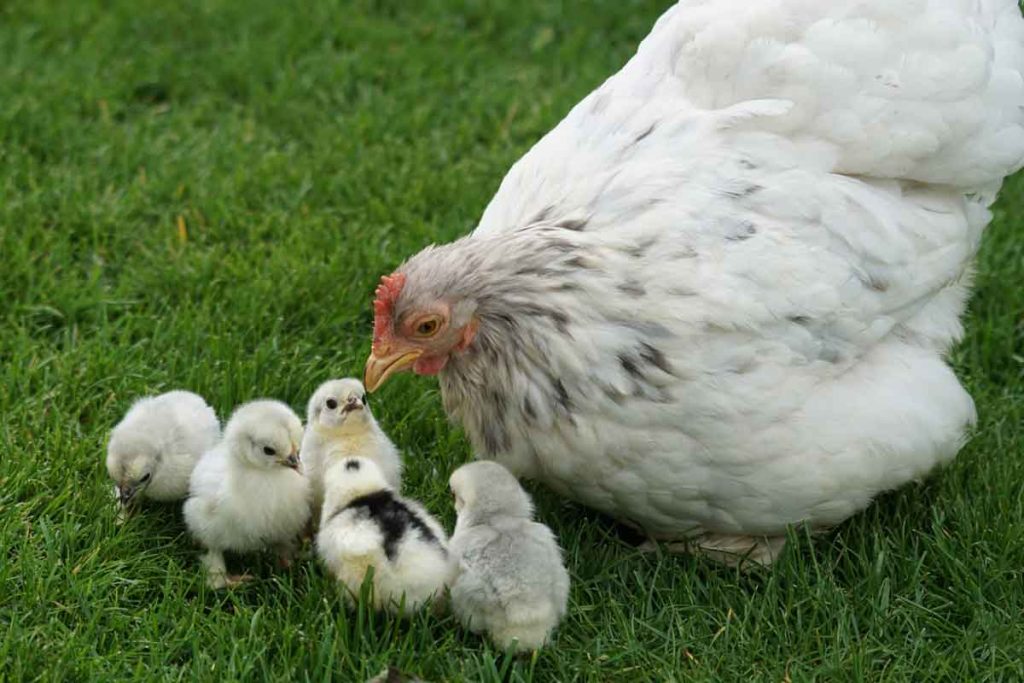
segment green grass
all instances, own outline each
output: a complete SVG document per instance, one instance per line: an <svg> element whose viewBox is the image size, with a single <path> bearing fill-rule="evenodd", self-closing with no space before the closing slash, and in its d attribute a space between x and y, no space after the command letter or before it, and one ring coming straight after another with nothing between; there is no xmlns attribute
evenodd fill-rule
<svg viewBox="0 0 1024 683"><path fill-rule="evenodd" d="M668 0L527 3L466 0L179 2L12 1L0 4L0 657L0 680L255 680L362 680L390 662L434 680L638 681L643 680L1011 680L1024 678L1024 288L1024 181L1007 184L984 242L966 336L955 365L979 403L978 433L954 465L925 483L889 495L824 539L797 538L774 571L743 575L694 558L638 554L606 519L537 490L540 517L559 533L573 578L571 609L554 645L531 659L510 659L445 618L419 616L406 623L344 608L337 589L313 560L282 574L267 559L246 558L260 580L232 593L206 591L177 507L154 508L118 529L102 462L106 434L135 396L177 387L196 389L225 416L238 402L268 394L300 408L321 379L358 373L369 346L370 296L377 277L429 242L449 240L470 230L509 165L585 94L629 57ZM434 381L405 377L393 380L375 403L377 414L407 455L409 492L454 523L444 481L451 469L471 456L464 438L446 424Z"/></svg>

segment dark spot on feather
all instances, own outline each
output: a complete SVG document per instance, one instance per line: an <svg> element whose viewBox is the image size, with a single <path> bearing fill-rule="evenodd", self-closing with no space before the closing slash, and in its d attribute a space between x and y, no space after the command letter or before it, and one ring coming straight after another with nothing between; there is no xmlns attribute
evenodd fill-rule
<svg viewBox="0 0 1024 683"><path fill-rule="evenodd" d="M572 291L576 291L580 290L580 286L575 283L571 282L562 282L554 288L557 291L562 291L567 292Z"/></svg>
<svg viewBox="0 0 1024 683"><path fill-rule="evenodd" d="M344 508L335 512L331 518L338 514L344 509L351 509L375 522L384 537L384 551L389 561L394 561L398 545L407 532L414 531L425 541L436 545L440 545L436 536L421 518L403 502L396 499L393 493L387 490L381 490L354 499Z"/></svg>
<svg viewBox="0 0 1024 683"><path fill-rule="evenodd" d="M535 409L528 395L523 398L523 410L528 419L529 422L533 422L537 419L537 414Z"/></svg>
<svg viewBox="0 0 1024 683"><path fill-rule="evenodd" d="M572 268L587 269L593 268L585 262L581 256L575 256L565 261L565 266Z"/></svg>
<svg viewBox="0 0 1024 683"><path fill-rule="evenodd" d="M741 159L738 163L741 168L748 170L754 170L758 166L751 161L747 159Z"/></svg>
<svg viewBox="0 0 1024 683"><path fill-rule="evenodd" d="M744 241L749 239L756 234L757 230L755 225L749 221L741 221L739 226L740 230L736 233L726 236L726 239L730 241Z"/></svg>
<svg viewBox="0 0 1024 683"><path fill-rule="evenodd" d="M567 333L570 320L568 316L562 311L533 304L523 304L520 309L524 314L539 317L546 317L551 319L559 331L563 333Z"/></svg>
<svg viewBox="0 0 1024 683"><path fill-rule="evenodd" d="M618 357L619 362L622 367L627 373L635 378L643 378L642 374L639 370L634 360L626 354L620 353Z"/></svg>
<svg viewBox="0 0 1024 683"><path fill-rule="evenodd" d="M737 362L731 367L727 368L727 371L734 374L742 375L747 374L755 369L758 364L755 358L746 358L748 359L743 359Z"/></svg>
<svg viewBox="0 0 1024 683"><path fill-rule="evenodd" d="M656 367L667 374L674 374L671 365L663 353L658 349L646 343L641 343L641 348L640 357L646 362Z"/></svg>
<svg viewBox="0 0 1024 683"><path fill-rule="evenodd" d="M535 215L533 219L528 223L539 223L545 221L556 208L552 205L548 205Z"/></svg>
<svg viewBox="0 0 1024 683"><path fill-rule="evenodd" d="M491 419L484 421L482 425L482 436L484 444L484 450L489 455L496 455L508 450L509 446L509 438L504 425L503 418L499 414L492 414Z"/></svg>
<svg viewBox="0 0 1024 683"><path fill-rule="evenodd" d="M561 253L569 253L575 250L575 246L570 242L563 240L555 240L553 239L548 242L549 247Z"/></svg>
<svg viewBox="0 0 1024 683"><path fill-rule="evenodd" d="M634 138L633 144L637 144L649 136L655 129L657 124L653 122L650 126Z"/></svg>
<svg viewBox="0 0 1024 683"><path fill-rule="evenodd" d="M837 363L841 360L840 352L834 347L830 346L823 346L819 352L818 358L824 362Z"/></svg>
<svg viewBox="0 0 1024 683"><path fill-rule="evenodd" d="M637 332L643 337L663 338L672 336L671 332L668 328L661 324L644 321L615 319L611 321Z"/></svg>
<svg viewBox="0 0 1024 683"><path fill-rule="evenodd" d="M655 239L648 239L626 248L625 253L633 258L642 258L650 247L655 243Z"/></svg>
<svg viewBox="0 0 1024 683"><path fill-rule="evenodd" d="M689 259L696 258L698 255L697 251L693 248L688 246L680 251L673 253L670 258L675 259Z"/></svg>
<svg viewBox="0 0 1024 683"><path fill-rule="evenodd" d="M882 293L887 291L891 284L883 278L870 274L863 276L857 275L864 286L874 291Z"/></svg>
<svg viewBox="0 0 1024 683"><path fill-rule="evenodd" d="M807 325L810 321L809 317L802 315L794 315L787 318L792 323L800 325Z"/></svg>
<svg viewBox="0 0 1024 683"><path fill-rule="evenodd" d="M498 414L505 414L507 407L507 399L505 394L495 390L491 390L489 397L491 403Z"/></svg>
<svg viewBox="0 0 1024 683"><path fill-rule="evenodd" d="M732 199L741 199L753 195L764 188L761 186L753 183L737 189L728 189L723 191L723 195Z"/></svg>
<svg viewBox="0 0 1024 683"><path fill-rule="evenodd" d="M602 388L604 395L619 406L625 401L625 395L610 385L603 385Z"/></svg>
<svg viewBox="0 0 1024 683"><path fill-rule="evenodd" d="M674 398L668 390L663 388L658 391L658 395L650 400L657 403L666 404L674 402Z"/></svg>
<svg viewBox="0 0 1024 683"><path fill-rule="evenodd" d="M570 413L572 410L572 403L562 380L552 378L552 385L555 392L558 404L566 413Z"/></svg>
<svg viewBox="0 0 1024 683"><path fill-rule="evenodd" d="M666 291L671 295L685 297L695 296L697 293L696 291L691 289L679 286L671 287Z"/></svg>
<svg viewBox="0 0 1024 683"><path fill-rule="evenodd" d="M588 219L567 219L555 224L559 227L567 230L576 231L583 231L588 223Z"/></svg>
<svg viewBox="0 0 1024 683"><path fill-rule="evenodd" d="M360 468L360 463L356 460L348 460L345 465L346 471L358 471Z"/></svg>
<svg viewBox="0 0 1024 683"><path fill-rule="evenodd" d="M543 274L543 269L531 266L527 266L514 272L514 275L519 276L532 277L539 276Z"/></svg>
<svg viewBox="0 0 1024 683"><path fill-rule="evenodd" d="M617 289L630 296L641 297L645 295L646 291L642 284L634 280L628 280L617 285Z"/></svg>

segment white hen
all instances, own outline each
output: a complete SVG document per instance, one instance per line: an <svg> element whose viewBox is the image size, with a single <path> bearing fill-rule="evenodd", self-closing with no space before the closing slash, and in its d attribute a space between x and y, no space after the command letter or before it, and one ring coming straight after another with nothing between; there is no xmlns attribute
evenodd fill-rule
<svg viewBox="0 0 1024 683"><path fill-rule="evenodd" d="M439 374L447 412L462 422L479 453L662 539L687 539L713 553L751 553L754 560L772 561L787 525L804 522L817 529L834 525L865 507L877 493L919 478L955 455L975 415L973 404L944 359L960 335L971 262L999 185L1024 157L1024 26L1015 0L691 0L669 9L627 65L584 100L510 170L473 235L414 256L378 288L374 346L365 377L371 391L397 369Z"/></svg>

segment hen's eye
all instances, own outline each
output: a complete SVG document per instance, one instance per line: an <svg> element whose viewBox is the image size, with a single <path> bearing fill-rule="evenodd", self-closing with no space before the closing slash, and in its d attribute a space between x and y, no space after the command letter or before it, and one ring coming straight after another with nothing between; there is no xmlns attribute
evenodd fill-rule
<svg viewBox="0 0 1024 683"><path fill-rule="evenodd" d="M429 336L433 334L437 331L439 323L436 319L431 318L423 321L416 326L416 333L421 336Z"/></svg>
<svg viewBox="0 0 1024 683"><path fill-rule="evenodd" d="M276 454L276 450L273 448L269 446L264 446L263 451L266 455L271 456L277 455Z"/></svg>
<svg viewBox="0 0 1024 683"><path fill-rule="evenodd" d="M337 408L338 407L338 403L335 399L331 398L326 401L326 407L331 410L333 410Z"/></svg>

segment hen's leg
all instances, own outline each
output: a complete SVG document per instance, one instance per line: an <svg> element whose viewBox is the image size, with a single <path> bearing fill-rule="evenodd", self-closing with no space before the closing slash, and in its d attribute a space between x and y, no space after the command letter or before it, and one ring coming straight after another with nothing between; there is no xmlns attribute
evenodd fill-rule
<svg viewBox="0 0 1024 683"><path fill-rule="evenodd" d="M769 567L781 554L785 546L786 540L785 536L752 536L717 534L706 534L687 545L692 551L731 567L738 567L742 569L751 569L756 566ZM669 544L671 551L674 544Z"/></svg>
<svg viewBox="0 0 1024 683"><path fill-rule="evenodd" d="M663 549L668 552L679 554L698 554L731 567L739 567L743 569L751 569L757 566L768 567L780 556L787 540L782 536L765 537L719 534L706 534L691 540L660 542L650 538L637 548L642 552L653 552Z"/></svg>

